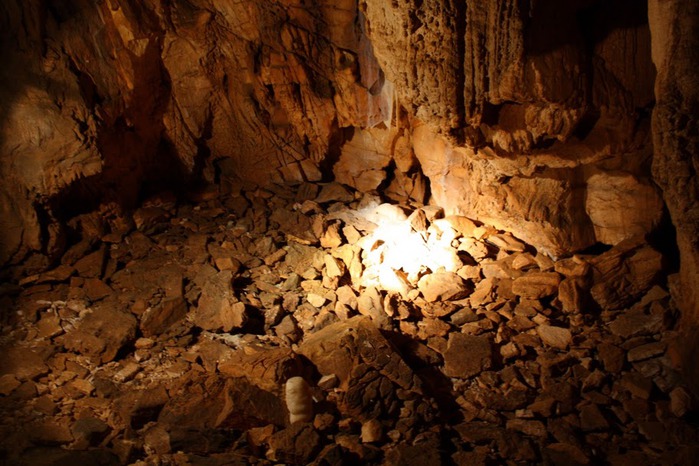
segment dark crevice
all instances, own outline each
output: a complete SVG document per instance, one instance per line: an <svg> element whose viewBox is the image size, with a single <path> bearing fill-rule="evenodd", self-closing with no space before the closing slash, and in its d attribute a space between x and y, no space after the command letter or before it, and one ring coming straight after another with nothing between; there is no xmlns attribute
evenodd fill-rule
<svg viewBox="0 0 699 466"><path fill-rule="evenodd" d="M329 140L327 154L319 164L319 168L323 177L322 181L334 181L334 166L339 160L343 145L353 137L355 131L355 127L349 127L339 128L337 125L337 120L334 120Z"/></svg>
<svg viewBox="0 0 699 466"><path fill-rule="evenodd" d="M574 129L572 135L579 140L584 140L588 136L595 126L600 117L600 112L597 110L588 109L580 119Z"/></svg>
<svg viewBox="0 0 699 466"><path fill-rule="evenodd" d="M677 243L677 232L666 206L664 207L662 217L658 225L647 237L648 243L654 248L662 253L664 262L663 267L667 274L675 273L679 271L680 263L680 252Z"/></svg>
<svg viewBox="0 0 699 466"><path fill-rule="evenodd" d="M390 160L389 165L383 170L386 174L385 178L379 185L375 190L380 194L385 193L387 189L395 179L395 175L396 165L394 160Z"/></svg>

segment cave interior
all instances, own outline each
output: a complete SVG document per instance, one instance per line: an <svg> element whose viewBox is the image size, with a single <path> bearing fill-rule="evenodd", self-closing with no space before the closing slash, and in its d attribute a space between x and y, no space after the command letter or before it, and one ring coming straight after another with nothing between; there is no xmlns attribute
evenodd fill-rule
<svg viewBox="0 0 699 466"><path fill-rule="evenodd" d="M0 465L455 464L640 465L695 464L699 447L697 400L699 389L699 185L699 3L694 0L434 0L247 0L7 0L0 4L0 440Z"/></svg>

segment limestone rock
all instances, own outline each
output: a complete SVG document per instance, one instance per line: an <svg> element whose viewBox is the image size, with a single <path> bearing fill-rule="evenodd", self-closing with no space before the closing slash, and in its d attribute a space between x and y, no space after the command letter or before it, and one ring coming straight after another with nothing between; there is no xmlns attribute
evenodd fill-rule
<svg viewBox="0 0 699 466"><path fill-rule="evenodd" d="M448 212L464 215L493 225L499 229L511 231L519 238L554 256L592 244L593 232L576 200L578 195L567 183L559 178L532 178L512 176L518 173L517 162L513 163L497 160L494 151L485 150L477 152L469 148L455 147L437 135L429 125L415 127L413 135L416 154L427 177L441 181L431 185L436 203L445 207ZM552 216L561 225L576 225L575 229L552 227L551 220ZM507 184L507 189L502 189L497 172L503 177L512 177ZM462 165L449 168L448 160L463 160Z"/></svg>
<svg viewBox="0 0 699 466"><path fill-rule="evenodd" d="M594 226L595 236L598 241L607 244L615 245L626 239L645 234L653 229L660 221L662 213L662 201L653 186L639 182L635 177L627 173L603 173L590 176L587 180L586 210Z"/></svg>
<svg viewBox="0 0 699 466"><path fill-rule="evenodd" d="M193 317L194 324L206 330L216 331L221 330L228 332L235 328L241 328L247 321L246 305L236 299L232 286L232 275L230 271L221 271L209 279L203 287L201 296Z"/></svg>
<svg viewBox="0 0 699 466"><path fill-rule="evenodd" d="M534 299L540 299L554 294L558 290L558 286L561 281L560 275L553 272L531 272L514 280L512 286L512 290L514 294L525 298Z"/></svg>
<svg viewBox="0 0 699 466"><path fill-rule="evenodd" d="M333 223L327 227L325 231L320 238L320 245L325 248L335 248L340 246L343 242L342 238L340 235L340 225L337 223Z"/></svg>
<svg viewBox="0 0 699 466"><path fill-rule="evenodd" d="M689 412L692 407L692 399L690 395L685 388L681 387L677 387L670 393L671 409L674 415L678 417L682 417Z"/></svg>
<svg viewBox="0 0 699 466"><path fill-rule="evenodd" d="M601 343L598 347L599 356L605 370L612 373L617 373L622 370L625 360L625 355L623 349L608 343Z"/></svg>
<svg viewBox="0 0 699 466"><path fill-rule="evenodd" d="M543 453L545 457L551 464L562 465L566 464L573 465L585 465L590 464L590 461L586 454L579 448L572 444L562 443L552 443L545 448Z"/></svg>
<svg viewBox="0 0 699 466"><path fill-rule="evenodd" d="M457 300L466 297L470 294L471 289L465 281L455 273L449 272L437 272L435 273L426 275L419 280L418 284L418 288L427 302Z"/></svg>
<svg viewBox="0 0 699 466"><path fill-rule="evenodd" d="M10 395L13 391L21 385L21 382L16 378L14 374L7 373L0 376L0 395L6 396Z"/></svg>
<svg viewBox="0 0 699 466"><path fill-rule="evenodd" d="M359 357L363 362L380 371L401 387L406 389L419 391L421 384L416 375L412 372L392 346L381 334L378 329L368 317L358 316L345 321L332 324L308 336L299 347L299 352L315 364L322 375L336 375L342 384L346 384ZM371 342L371 344L360 344L360 342Z"/></svg>
<svg viewBox="0 0 699 466"><path fill-rule="evenodd" d="M276 209L273 213L270 219L279 224L279 228L292 240L306 245L315 244L318 240L313 231L310 218L299 212L290 211L286 209Z"/></svg>
<svg viewBox="0 0 699 466"><path fill-rule="evenodd" d="M383 436L383 428L381 424L378 420L374 419L375 420L370 420L362 424L361 431L361 439L363 443L370 443L377 442L381 440Z"/></svg>
<svg viewBox="0 0 699 466"><path fill-rule="evenodd" d="M166 455L171 452L171 448L170 435L164 427L156 425L146 429L144 436L144 448L149 454Z"/></svg>
<svg viewBox="0 0 699 466"><path fill-rule="evenodd" d="M133 428L140 428L150 421L155 421L164 405L168 402L168 394L162 385L146 389L131 389L120 393L114 404L114 409L124 423Z"/></svg>
<svg viewBox="0 0 699 466"><path fill-rule="evenodd" d="M654 342L635 347L629 350L627 354L627 361L632 362L641 361L664 354L667 345L663 342Z"/></svg>
<svg viewBox="0 0 699 466"><path fill-rule="evenodd" d="M568 329L546 325L541 325L537 327L537 332L543 343L556 348L564 350L572 343L572 337L571 333Z"/></svg>
<svg viewBox="0 0 699 466"><path fill-rule="evenodd" d="M330 202L349 202L354 200L354 196L346 187L339 183L328 183L330 184L323 185L318 196L315 200L317 203L322 204Z"/></svg>
<svg viewBox="0 0 699 466"><path fill-rule="evenodd" d="M660 332L663 326L663 315L658 313L647 313L641 308L635 308L616 317L609 325L609 329L614 334L626 338L639 335L651 335Z"/></svg>
<svg viewBox="0 0 699 466"><path fill-rule="evenodd" d="M132 315L110 304L105 304L97 306L82 319L76 328L61 337L66 348L86 355L104 363L112 361L123 347L135 340L137 325L136 319Z"/></svg>
<svg viewBox="0 0 699 466"><path fill-rule="evenodd" d="M14 346L3 346L0 350L3 356L0 360L0 373L3 377L4 386L9 391L11 387L18 388L14 380L22 381L34 379L39 376L47 373L49 369L45 363L46 356L30 348L26 348Z"/></svg>
<svg viewBox="0 0 699 466"><path fill-rule="evenodd" d="M232 378L226 380L212 377L208 380L196 381L194 386L199 388L180 393L166 402L157 418L158 423L167 427L172 438L185 436L193 431L204 432L211 432L219 428L223 429L238 428L248 426L263 426L271 423L281 427L288 423L286 407L280 395L273 394L249 383L245 378ZM202 390L206 383L206 391Z"/></svg>
<svg viewBox="0 0 699 466"><path fill-rule="evenodd" d="M526 246L521 242L517 240L510 235L500 234L496 234L494 235L488 235L487 241L495 246L499 249L509 252L524 252Z"/></svg>
<svg viewBox="0 0 699 466"><path fill-rule="evenodd" d="M475 223L470 219L466 217L458 215L451 215L444 218L444 221L448 222L452 228L462 236L467 237L473 237L475 231L477 227Z"/></svg>
<svg viewBox="0 0 699 466"><path fill-rule="evenodd" d="M338 162L334 165L333 170L337 181L346 185L351 186L363 192L374 190L383 182L387 175L385 170L391 160L391 146L395 136L392 131L376 128L362 130L356 130L351 140L343 145Z"/></svg>
<svg viewBox="0 0 699 466"><path fill-rule="evenodd" d="M625 241L591 261L594 271L594 284L590 292L600 306L606 309L619 309L628 305L651 288L657 275L661 268L661 254L638 240L634 239Z"/></svg>
<svg viewBox="0 0 699 466"><path fill-rule="evenodd" d="M335 374L339 380L338 390L342 394L338 402L338 407L342 413L364 422L377 418L388 419L397 422L402 409L411 410L416 422L422 422L433 417L433 409L428 398L423 394L421 381L368 317L358 316L347 320L332 324L307 337L299 347L299 352L310 360L317 368L321 375Z"/></svg>
<svg viewBox="0 0 699 466"><path fill-rule="evenodd" d="M377 325L384 325L387 321L387 315L384 309L383 300L378 290L374 287L368 287L357 298L357 309L362 315L370 317Z"/></svg>
<svg viewBox="0 0 699 466"><path fill-rule="evenodd" d="M292 377L301 375L303 371L303 366L297 355L287 348L279 348L250 345L238 350L227 352L219 358L218 370L227 376L236 378L245 377L253 384L271 393L280 393L286 380Z"/></svg>
<svg viewBox="0 0 699 466"><path fill-rule="evenodd" d="M401 443L389 449L386 454L385 465L396 466L406 464L419 464L427 466L438 466L442 464L439 445L435 438L430 439L426 439L413 445L406 443Z"/></svg>
<svg viewBox="0 0 699 466"><path fill-rule="evenodd" d="M188 305L182 297L176 297L165 300L157 306L152 308L148 308L141 317L140 326L143 335L147 337L156 336L164 332L173 325L185 317L188 311Z"/></svg>
<svg viewBox="0 0 699 466"><path fill-rule="evenodd" d="M468 378L478 374L484 370L490 369L493 364L493 345L489 336L473 336L456 333L452 333L449 336L448 344L444 356L445 363L444 372L448 377Z"/></svg>
<svg viewBox="0 0 699 466"><path fill-rule="evenodd" d="M570 278L566 278L561 281L558 290L558 298L561 303L563 311L567 313L576 312L581 310L583 305L583 287L579 284L581 280Z"/></svg>
<svg viewBox="0 0 699 466"><path fill-rule="evenodd" d="M78 419L71 427L71 432L74 439L79 442L83 441L86 446L97 446L106 436L110 430L109 425L97 418L91 417Z"/></svg>
<svg viewBox="0 0 699 466"><path fill-rule="evenodd" d="M269 448L267 456L271 461L298 464L310 464L312 460L320 450L320 436L309 424L297 423L272 435L268 440Z"/></svg>
<svg viewBox="0 0 699 466"><path fill-rule="evenodd" d="M699 43L696 26L699 16L699 4L689 1L667 3L657 0L652 0L647 4L652 48L652 59L657 71L655 90L656 104L652 118L653 152L653 178L663 191L663 196L673 223L677 230L677 245L681 256L679 277L681 291L676 292L678 303L685 317L680 324L687 336L682 343L690 347L683 354L683 365L688 368L696 366L693 362L699 343L696 330L699 319L699 247L696 242L699 231L699 212L696 207L699 182L695 172L697 135L690 129L697 126L697 114L692 110L699 100L699 89L694 80L698 59L692 51ZM694 392L699 391L699 378L694 368L684 373L691 378Z"/></svg>
<svg viewBox="0 0 699 466"><path fill-rule="evenodd" d="M32 440L38 444L49 445L55 445L68 444L74 440L66 419L64 418L59 422L51 420L48 420L36 422L29 426L29 430Z"/></svg>
<svg viewBox="0 0 699 466"><path fill-rule="evenodd" d="M71 266L64 264L41 274L33 275L25 278L20 281L20 284L25 284L34 282L38 284L43 283L58 282L62 282L67 280L75 273L75 269Z"/></svg>
<svg viewBox="0 0 699 466"><path fill-rule="evenodd" d="M492 278L486 278L478 282L473 292L469 297L469 301L472 307L476 308L476 307L492 302L493 298L493 292L495 288L496 279Z"/></svg>

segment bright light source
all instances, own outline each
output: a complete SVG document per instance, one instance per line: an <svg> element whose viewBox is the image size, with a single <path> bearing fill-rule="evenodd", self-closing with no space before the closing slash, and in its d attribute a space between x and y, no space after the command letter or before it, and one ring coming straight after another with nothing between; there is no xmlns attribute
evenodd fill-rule
<svg viewBox="0 0 699 466"><path fill-rule="evenodd" d="M428 270L433 271L442 270L456 272L463 265L452 245L457 233L453 230L438 230L433 228L419 232L414 230L406 216L399 207L386 204L363 209L358 213L377 226L374 231L362 240L361 245L363 249L365 270L362 279L363 286L378 286L387 290L397 292L405 296L411 287L415 287L420 276Z"/></svg>

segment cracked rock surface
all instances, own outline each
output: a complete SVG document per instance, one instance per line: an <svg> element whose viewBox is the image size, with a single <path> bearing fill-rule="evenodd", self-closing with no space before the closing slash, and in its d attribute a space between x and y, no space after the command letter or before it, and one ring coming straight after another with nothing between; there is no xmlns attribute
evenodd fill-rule
<svg viewBox="0 0 699 466"><path fill-rule="evenodd" d="M0 341L0 462L7 465L74 464L529 464L693 464L699 437L692 418L693 402L678 373L675 306L666 289L677 277L663 271L659 253L639 238L599 252L554 260L508 233L466 218L444 217L443 210L409 201L393 205L339 184L306 183L175 202L158 195L135 212L118 220L96 236L94 213L81 218L83 242L71 248L56 268L3 288L0 300L6 308ZM311 421L290 424L284 396L285 381L302 376L310 386L314 410ZM427 252L412 262L401 262L392 249L406 242Z"/></svg>

